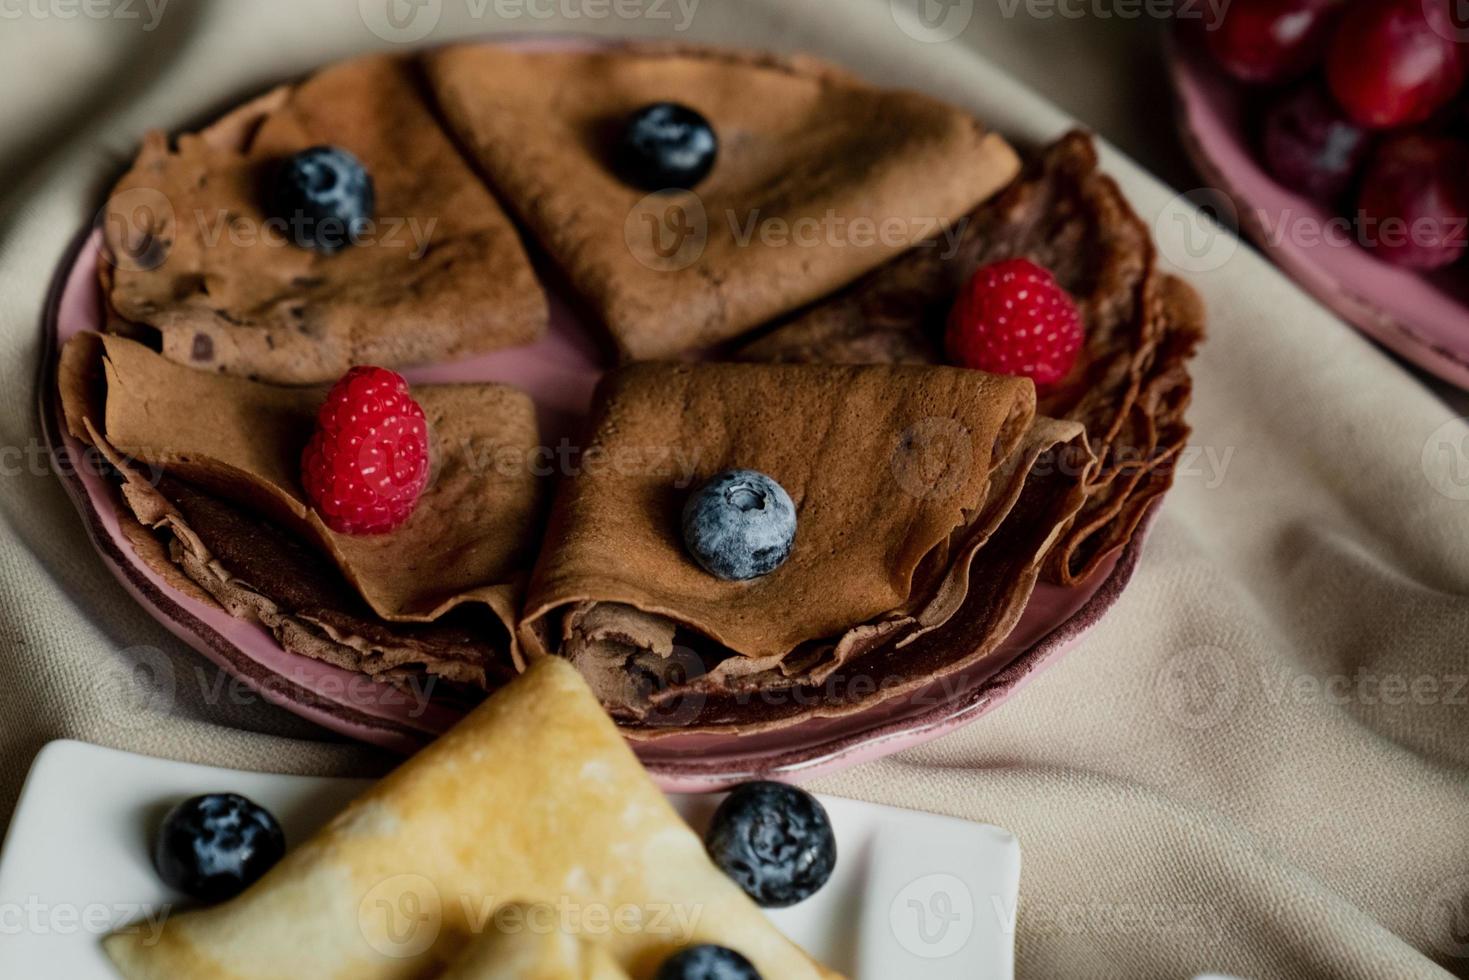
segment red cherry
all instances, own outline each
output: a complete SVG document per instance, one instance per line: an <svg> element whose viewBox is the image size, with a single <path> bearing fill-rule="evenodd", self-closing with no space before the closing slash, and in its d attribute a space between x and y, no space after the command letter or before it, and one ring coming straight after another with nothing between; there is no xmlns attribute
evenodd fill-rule
<svg viewBox="0 0 1469 980"><path fill-rule="evenodd" d="M1363 126L1385 128L1422 123L1452 99L1465 80L1466 60L1450 10L1451 0L1370 0L1349 6L1332 40L1326 66L1331 90L1350 117Z"/></svg>
<svg viewBox="0 0 1469 980"><path fill-rule="evenodd" d="M1283 186L1323 202L1331 202L1346 192L1360 169L1369 149L1368 135L1347 117L1318 82L1314 80L1305 83L1273 105L1266 114L1263 136L1263 147L1266 164L1272 174Z"/></svg>
<svg viewBox="0 0 1469 980"><path fill-rule="evenodd" d="M1336 17L1338 0L1234 0L1226 8L1221 22L1206 31L1206 43L1217 63L1232 76L1247 83L1276 83L1300 76L1321 60Z"/></svg>
<svg viewBox="0 0 1469 980"><path fill-rule="evenodd" d="M1365 176L1359 202L1362 239L1383 259L1397 265L1426 270L1437 269L1457 261L1469 247L1469 142L1409 134L1395 137L1380 147Z"/></svg>

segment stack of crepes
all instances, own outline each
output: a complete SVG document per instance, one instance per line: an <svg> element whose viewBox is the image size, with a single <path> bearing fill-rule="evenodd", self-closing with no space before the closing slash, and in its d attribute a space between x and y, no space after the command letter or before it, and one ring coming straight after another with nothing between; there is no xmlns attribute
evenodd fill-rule
<svg viewBox="0 0 1469 980"><path fill-rule="evenodd" d="M566 655L584 672L605 704L639 736L706 730L757 731L817 716L843 716L880 699L900 697L993 654L1020 618L1047 553L1081 508L1094 465L1081 424L1038 416L1031 382L949 367L716 364L645 364L622 369L604 380L583 458L600 460L561 486L528 597L522 634L528 651ZM679 513L692 485L679 485L657 467L640 466L648 446L669 447L691 464L692 483L731 468L756 469L776 479L794 499L799 521L794 549L785 565L753 582L721 582L692 562L679 535Z"/></svg>
<svg viewBox="0 0 1469 980"><path fill-rule="evenodd" d="M422 692L427 677L477 690L497 687L514 674L514 628L525 581L534 558L544 488L531 471L531 454L539 442L533 405L525 395L500 385L420 385L413 390L434 431L436 459L432 483L407 523L389 534L354 537L329 530L306 500L299 481L300 454L312 432L325 389L269 385L180 366L127 338L80 333L62 351L59 380L65 421L72 436L97 449L122 477L124 501L137 523L121 518L137 553L167 582L187 595L214 600L235 615L259 621L274 631L287 649ZM241 655L236 667L251 672L251 663Z"/></svg>
<svg viewBox="0 0 1469 980"><path fill-rule="evenodd" d="M1002 259L1024 256L1051 270L1080 307L1087 335L1082 354L1068 378L1039 395L1042 414L1082 422L1101 465L1086 486L1088 498L1083 510L1047 561L1048 578L1065 585L1081 584L1132 537L1151 504L1171 486L1175 464L1191 432L1184 418L1193 387L1186 365L1204 335L1204 312L1197 294L1184 282L1159 270L1149 229L1132 209L1113 180L1099 171L1096 148L1088 135L1073 132L1042 151L1006 191L962 219L956 246L945 238L917 248L744 347L739 356L747 360L814 363L942 364L944 324L958 291L979 266Z"/></svg>
<svg viewBox="0 0 1469 980"><path fill-rule="evenodd" d="M1041 575L1065 587L1095 582L1172 480L1203 315L1191 290L1157 270L1149 233L1098 166L1090 139L1074 134L1043 152L1021 176L1014 151L962 111L919 95L875 89L817 60L643 45L548 54L481 45L347 62L244 106L198 136L152 137L108 204L102 281L112 336L78 336L63 352L60 383L68 429L119 469L136 552L178 590L270 627L285 648L403 686L433 679L449 692L493 690L538 655L568 656L632 734L756 730L853 712L999 658ZM634 364L604 379L576 470L552 482L531 472L540 439L530 398L502 385L415 386L434 432L435 481L409 524L387 535L359 539L328 531L299 487L298 461L324 388L350 365L434 362L529 342L544 332L546 301L516 223L579 297L623 360L669 356L733 340L743 364ZM1082 308L1088 341L1072 375L1038 396L1030 382L942 366L942 324L957 291L979 264L1022 254L1050 268ZM647 255L637 239L648 201L610 168L607 127L641 105L673 96L699 107L721 135L720 163L697 193L706 217L693 254ZM796 550L787 566L753 585L731 585L701 572L679 541L679 509L694 485L725 468L762 469L789 489L800 511ZM268 220L259 187L284 154L323 143L348 147L375 177L379 236L332 256L243 234ZM739 236L742 221L798 223L834 213L850 221L924 215L901 240L785 244ZM252 676L261 669L238 651L220 650Z"/></svg>

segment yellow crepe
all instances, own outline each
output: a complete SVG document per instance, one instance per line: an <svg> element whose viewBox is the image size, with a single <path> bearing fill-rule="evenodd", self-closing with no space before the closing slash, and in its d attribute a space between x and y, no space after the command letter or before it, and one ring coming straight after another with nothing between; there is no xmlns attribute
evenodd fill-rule
<svg viewBox="0 0 1469 980"><path fill-rule="evenodd" d="M493 927L495 910L510 900L552 906L575 933L595 940L634 980L649 980L668 956L688 946L712 942L741 952L769 980L836 979L777 931L760 909L708 859L701 841L656 788L574 668L557 658L546 658L355 802L314 838L298 847L252 888L226 905L169 918L157 939L120 932L105 940L106 950L127 980L424 980L465 951L477 934Z"/></svg>
<svg viewBox="0 0 1469 980"><path fill-rule="evenodd" d="M510 905L496 915L498 929L489 930L442 974L435 980L628 980L628 974L621 969L603 946L575 936L562 928L559 914L550 906Z"/></svg>

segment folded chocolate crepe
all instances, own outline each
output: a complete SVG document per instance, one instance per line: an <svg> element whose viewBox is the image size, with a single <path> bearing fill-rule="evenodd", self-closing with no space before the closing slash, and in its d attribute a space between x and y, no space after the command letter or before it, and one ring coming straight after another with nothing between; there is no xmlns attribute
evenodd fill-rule
<svg viewBox="0 0 1469 980"><path fill-rule="evenodd" d="M1188 285L1159 271L1149 229L1132 209L1114 182L1100 172L1092 138L1073 132L1040 153L1013 186L963 219L957 248L942 238L922 245L744 348L738 356L753 361L942 364L944 325L957 293L979 266L1005 258L1024 256L1050 269L1079 305L1086 327L1086 343L1074 371L1058 385L1039 392L1039 410L1046 415L1082 422L1101 465L1088 482L1088 499L1083 511L1048 561L1047 577L1069 586L1085 580L1132 535L1151 503L1170 487L1175 462L1191 431L1183 418L1193 386L1186 366L1203 334L1203 304Z"/></svg>
<svg viewBox="0 0 1469 980"><path fill-rule="evenodd" d="M1002 139L959 110L923 95L873 88L818 60L687 47L641 45L579 52L527 52L492 44L452 47L426 56L426 71L445 117L496 190L537 238L606 327L624 359L658 358L724 341L833 290L937 231L1003 186L1019 169L1015 154ZM621 180L611 167L612 147L627 116L649 103L673 100L705 115L718 135L720 151L714 170L692 193L649 195Z"/></svg>
<svg viewBox="0 0 1469 980"><path fill-rule="evenodd" d="M566 656L586 674L604 704L635 738L710 730L756 731L816 716L839 716L905 693L994 653L1023 612L1044 555L1084 502L1082 487L1094 467L1080 424L1037 417L1031 382L948 367L654 363L627 367L603 379L580 474L562 484L528 595L522 636L528 652ZM767 472L790 493L799 514L794 550L785 564L764 578L745 583L716 580L687 555L680 534L680 510L696 483L731 467ZM642 464L654 447L688 463L685 475Z"/></svg>
<svg viewBox="0 0 1469 980"><path fill-rule="evenodd" d="M552 906L510 905L497 912L496 920L437 980L629 980L629 975L622 969L604 946L575 935L558 924L559 914Z"/></svg>
<svg viewBox="0 0 1469 980"><path fill-rule="evenodd" d="M763 912L707 857L702 840L679 818L580 679L566 663L548 657L362 796L239 897L215 908L171 916L157 938L127 931L108 937L104 947L126 980L418 980L436 976L495 923L495 914L508 902L552 907L562 930L596 942L627 975L650 978L670 955L686 947L710 942L739 951L771 980L839 980L779 933Z"/></svg>
<svg viewBox="0 0 1469 980"><path fill-rule="evenodd" d="M155 336L166 357L181 363L280 383L332 382L354 364L402 365L443 361L533 341L546 327L547 305L514 226L441 128L411 61L374 55L338 65L245 105L201 133L181 135L173 148L163 133L148 134L136 162L111 193L103 222L107 260L101 264L104 293L121 331ZM376 184L376 216L355 244L328 256L295 244L292 230L267 212L270 183L282 159L323 143L347 149L364 163Z"/></svg>
<svg viewBox="0 0 1469 980"><path fill-rule="evenodd" d="M370 536L341 535L327 528L305 500L297 479L300 451L310 436L324 389L279 387L178 366L129 339L83 333L66 344L61 357L60 386L68 427L75 437L102 450L123 477L123 498L141 525L167 535L164 546L138 536L138 553L156 569L170 564L169 581L183 579L236 615L257 620L273 630L287 649L399 683L421 672L478 688L495 687L510 674L517 656L513 630L539 527L542 489L529 464L538 439L532 404L523 394L499 385L425 385L413 390L430 423L436 463L431 483L409 521L392 533Z"/></svg>

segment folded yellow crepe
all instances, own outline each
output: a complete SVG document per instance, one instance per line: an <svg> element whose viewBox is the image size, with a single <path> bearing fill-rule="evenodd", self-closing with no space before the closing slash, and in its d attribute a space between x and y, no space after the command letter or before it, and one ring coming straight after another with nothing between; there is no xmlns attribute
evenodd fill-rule
<svg viewBox="0 0 1469 980"><path fill-rule="evenodd" d="M479 934L495 927L495 911L510 902L553 906L566 930L594 941L632 978L648 980L668 957L686 946L713 943L739 951L769 980L831 980L835 977L777 931L762 911L707 856L702 842L657 789L574 668L557 658L546 658L359 799L239 897L223 905L170 918L156 939L122 932L105 939L105 949L128 980L426 980L464 953Z"/></svg>
<svg viewBox="0 0 1469 980"><path fill-rule="evenodd" d="M496 917L498 928L488 931L435 980L628 980L628 974L620 968L605 947L572 934L561 927L559 913L550 906L513 905L504 907Z"/></svg>

